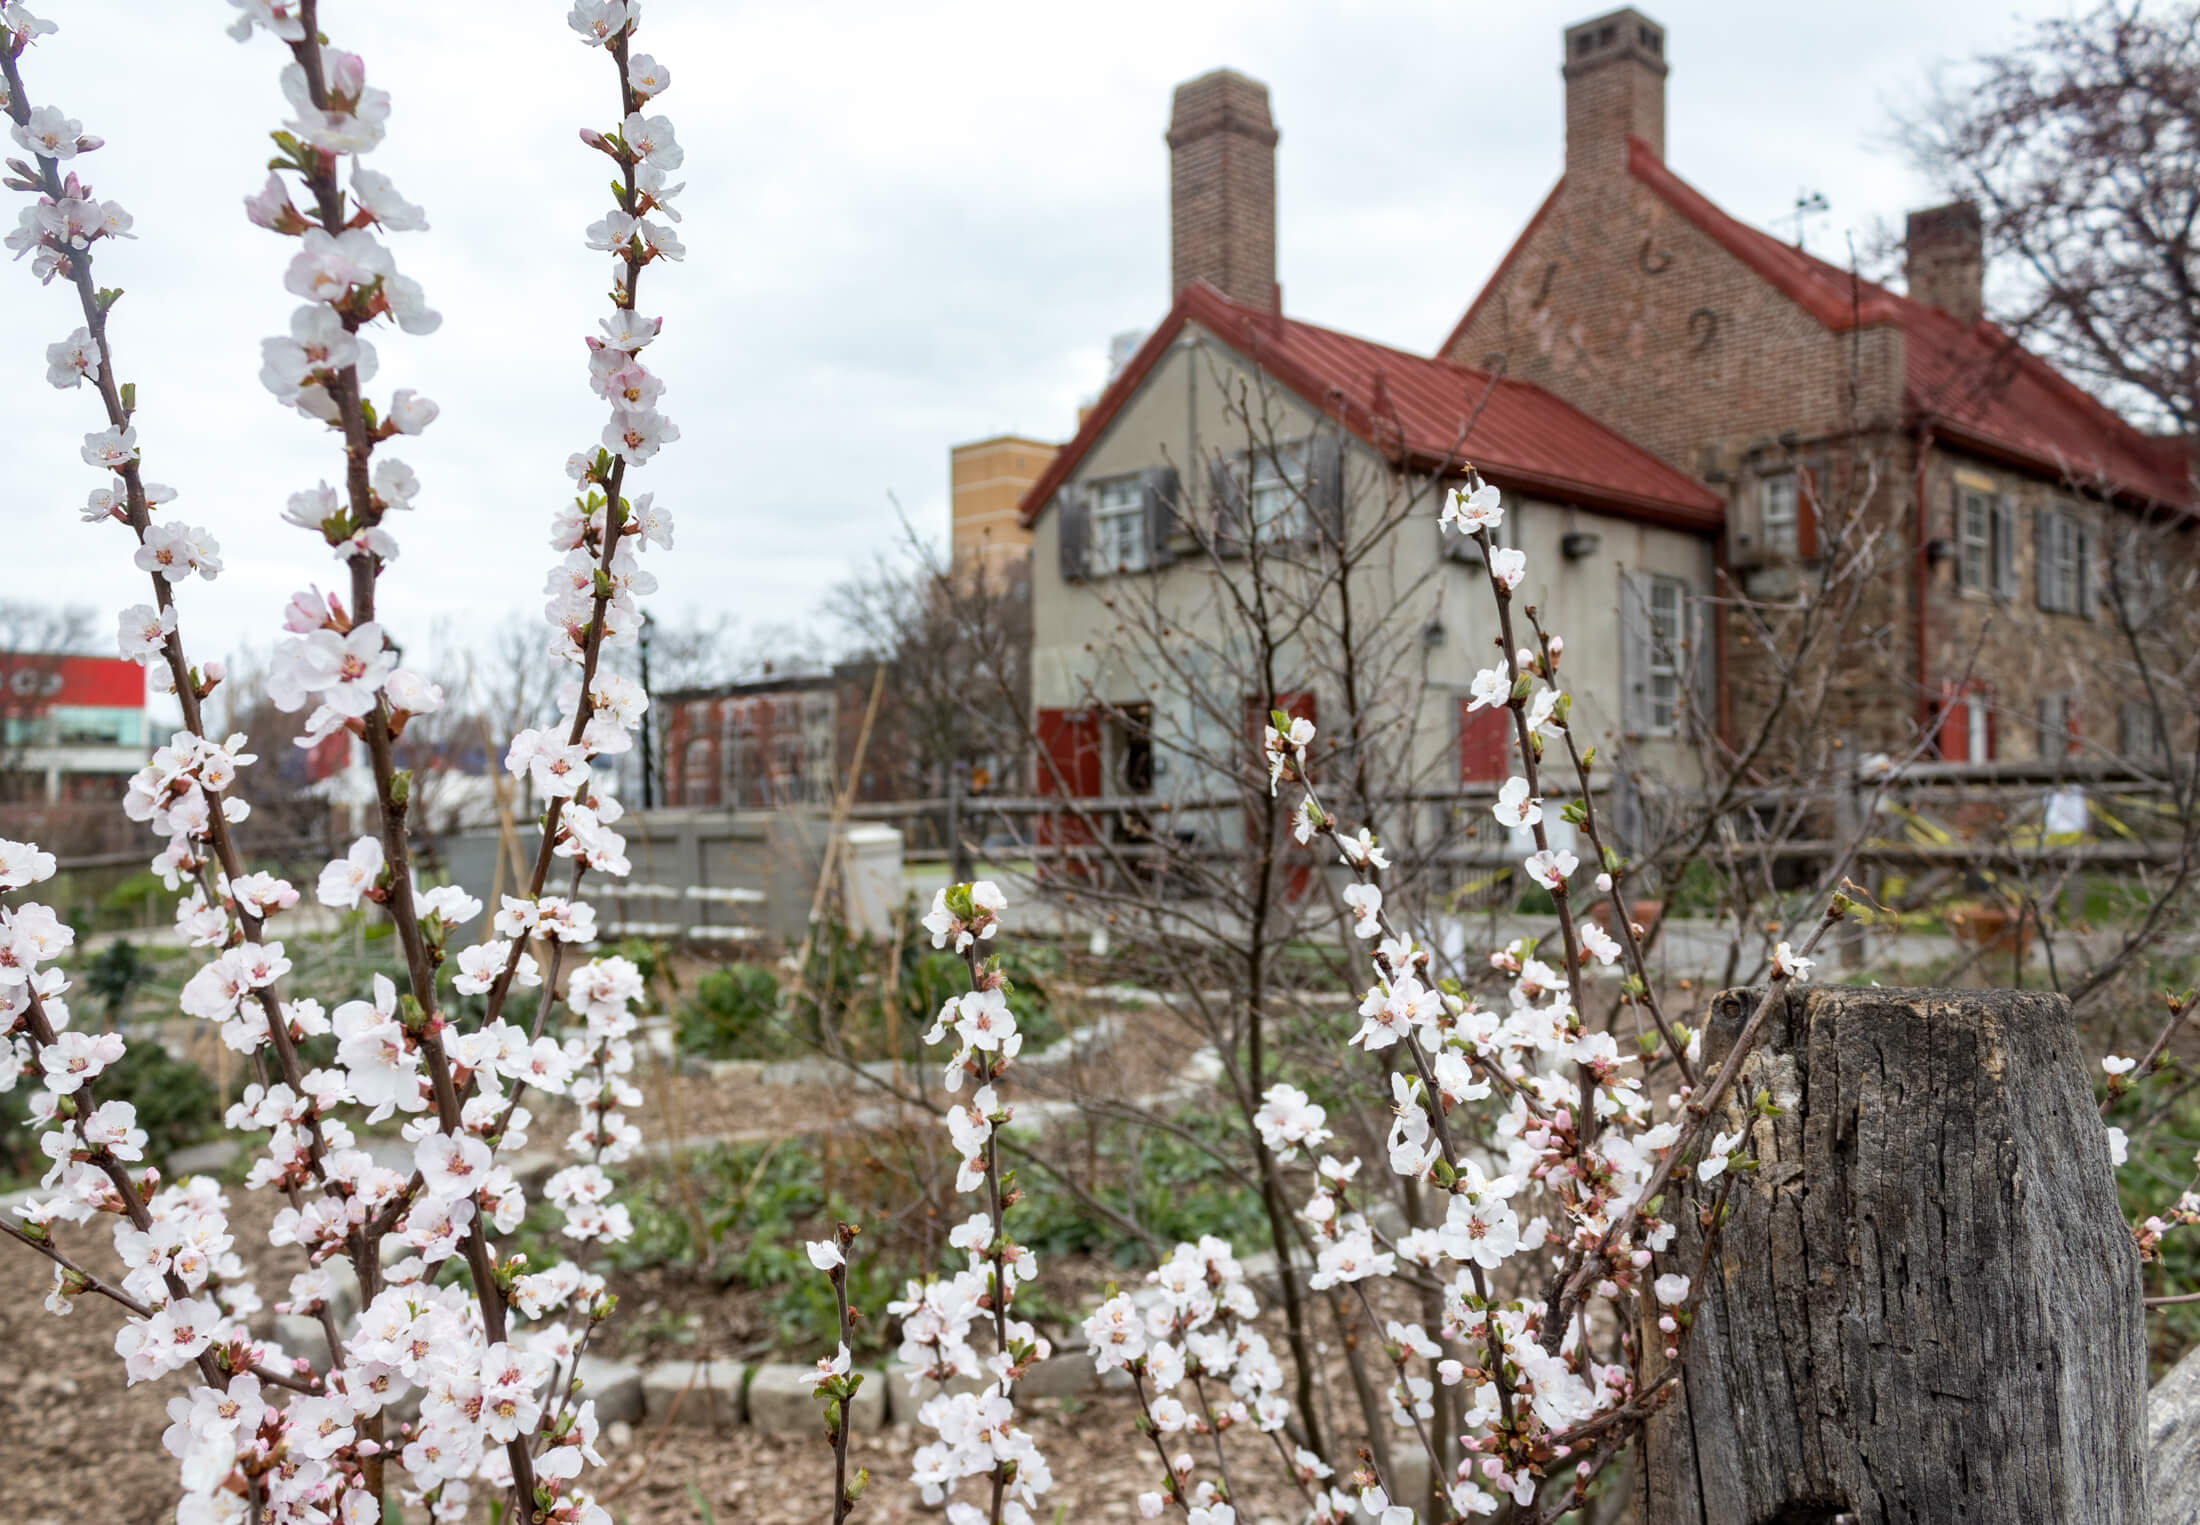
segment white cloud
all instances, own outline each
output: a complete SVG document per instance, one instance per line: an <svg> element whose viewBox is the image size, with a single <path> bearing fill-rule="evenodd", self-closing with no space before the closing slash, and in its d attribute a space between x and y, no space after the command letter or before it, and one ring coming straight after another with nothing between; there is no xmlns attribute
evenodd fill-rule
<svg viewBox="0 0 2200 1525"><path fill-rule="evenodd" d="M1268 81L1280 129L1280 272L1293 313L1419 350L1438 343L1555 177L1561 152L1558 29L1593 8L1373 0L1323 9L1135 0L1098 11L1004 3L807 6L649 0L642 46L672 67L676 84L662 101L687 151L686 262L647 274L642 307L668 319L655 358L684 437L641 474L681 519L679 552L659 561L662 612L726 607L753 624L801 618L818 592L893 531L892 491L920 524L944 525L947 446L1005 428L1062 438L1101 379L1109 334L1155 321L1167 301L1165 122L1174 83L1224 63ZM580 342L599 310L605 263L579 237L601 208L607 166L573 135L610 122L609 63L571 39L558 5L336 5L323 23L396 98L389 136L371 162L428 211L433 231L392 240L447 322L429 339L382 335L380 390L413 385L442 403L442 421L401 450L424 484L384 606L399 631L538 606L546 519L567 485L561 463L600 427ZM110 143L77 167L136 215L139 241L100 248L101 282L126 288L113 328L121 375L138 383L148 476L182 489L176 512L215 531L230 570L185 594L186 630L202 655L270 638L288 592L337 571L307 536L276 523L285 496L340 469L332 443L259 389L258 339L285 327L284 244L241 217L281 112L275 43L230 44L214 8L145 0L83 0L23 62L31 97L62 106ZM2007 0L1934 6L1856 0L1832 13L1704 0L1648 7L1669 29L1669 160L1736 215L1769 222L1806 186L1833 202L1811 231L1819 249L1930 194L1875 143L1889 105L1921 89L1932 61L1994 45L2015 26ZM0 374L10 377L9 595L62 591L109 611L144 598L114 530L79 526L74 510L95 480L75 456L91 399L40 383L42 347L78 325L65 289L38 289L19 265L0 305Z"/></svg>

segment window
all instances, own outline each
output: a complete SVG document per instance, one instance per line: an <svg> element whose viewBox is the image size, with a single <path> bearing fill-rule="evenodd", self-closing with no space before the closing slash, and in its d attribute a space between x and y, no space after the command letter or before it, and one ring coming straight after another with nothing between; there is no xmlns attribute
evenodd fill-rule
<svg viewBox="0 0 2200 1525"><path fill-rule="evenodd" d="M1681 711L1681 649L1685 636L1686 586L1676 579L1657 577L1649 582L1649 623L1650 649L1647 656L1648 692L1647 728L1651 734L1669 735L1678 729Z"/></svg>
<svg viewBox="0 0 2200 1525"><path fill-rule="evenodd" d="M2038 701L2036 726L2039 757L2046 760L2060 759L2076 755L2079 749L2077 711L2072 695L2066 692L2043 694Z"/></svg>
<svg viewBox="0 0 2200 1525"><path fill-rule="evenodd" d="M2121 706L2119 713L2119 751L2127 759L2137 761L2158 760L2161 749L2155 709L2145 701L2131 701Z"/></svg>
<svg viewBox="0 0 2200 1525"><path fill-rule="evenodd" d="M1134 476L1100 482L1093 490L1090 525L1092 566L1099 572L1132 572L1144 570L1147 564L1145 496L1140 479Z"/></svg>
<svg viewBox="0 0 2200 1525"><path fill-rule="evenodd" d="M1762 478L1760 482L1760 527L1763 549L1767 554L1793 556L1799 552L1799 529L1798 478L1794 472Z"/></svg>
<svg viewBox="0 0 2200 1525"><path fill-rule="evenodd" d="M1258 452L1252 463L1249 504L1253 535L1265 542L1307 538L1313 529L1307 512L1308 484L1305 450L1298 446Z"/></svg>
<svg viewBox="0 0 2200 1525"><path fill-rule="evenodd" d="M1987 592L1993 569L1993 504L1988 493L1964 487L1959 493L1957 534L1958 546L1958 584L1964 591Z"/></svg>
<svg viewBox="0 0 2200 1525"><path fill-rule="evenodd" d="M2092 529L2072 511L2058 509L2041 509L2035 519L2037 606L2044 611L2092 616L2091 586L2093 551Z"/></svg>

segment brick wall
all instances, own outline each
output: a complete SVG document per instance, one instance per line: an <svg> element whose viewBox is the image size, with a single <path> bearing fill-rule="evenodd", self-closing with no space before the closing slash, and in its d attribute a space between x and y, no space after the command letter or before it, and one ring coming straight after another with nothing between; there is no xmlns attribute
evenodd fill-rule
<svg viewBox="0 0 2200 1525"><path fill-rule="evenodd" d="M1232 70L1218 70L1176 87L1167 141L1171 154L1171 296L1195 280L1205 280L1235 300L1266 309L1276 304L1275 150L1279 135L1271 119L1267 87Z"/></svg>

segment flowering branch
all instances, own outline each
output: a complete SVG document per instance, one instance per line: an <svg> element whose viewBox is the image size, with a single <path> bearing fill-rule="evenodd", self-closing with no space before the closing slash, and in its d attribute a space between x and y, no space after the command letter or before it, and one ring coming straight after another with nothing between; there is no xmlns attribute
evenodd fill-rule
<svg viewBox="0 0 2200 1525"><path fill-rule="evenodd" d="M859 1232L855 1225L837 1224L834 1238L810 1242L806 1248L812 1265L827 1275L835 1297L839 1340L834 1357L818 1362L815 1394L822 1400L827 1439L834 1453L833 1525L846 1521L869 1484L868 1469L859 1469L852 1481L847 1474L848 1435L853 1420L849 1407L866 1376L851 1370L854 1313L847 1298L845 1254Z"/></svg>

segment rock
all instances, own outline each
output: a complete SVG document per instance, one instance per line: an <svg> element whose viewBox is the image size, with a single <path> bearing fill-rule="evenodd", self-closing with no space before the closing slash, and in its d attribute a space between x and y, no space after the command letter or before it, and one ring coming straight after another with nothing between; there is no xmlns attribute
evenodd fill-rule
<svg viewBox="0 0 2200 1525"><path fill-rule="evenodd" d="M217 1176L229 1169L242 1155L242 1145L234 1138L220 1138L172 1152L168 1158L168 1180L175 1181L193 1175Z"/></svg>
<svg viewBox="0 0 2200 1525"><path fill-rule="evenodd" d="M2189 1525L2200 1516L2200 1348L2186 1356L2150 1390L2147 1406L2150 1493L2153 1525Z"/></svg>
<svg viewBox="0 0 2200 1525"><path fill-rule="evenodd" d="M1426 1518L1431 1469L1428 1453L1412 1430L1394 1430L1389 1437L1391 1482L1394 1502L1414 1508L1418 1517Z"/></svg>
<svg viewBox="0 0 2200 1525"><path fill-rule="evenodd" d="M582 1383L581 1398L594 1400L597 1422L631 1421L642 1417L644 1401L641 1368L636 1364L584 1355L579 1362L578 1375Z"/></svg>
<svg viewBox="0 0 2200 1525"><path fill-rule="evenodd" d="M622 1449L631 1444L634 1436L634 1429L632 1424L625 1421L617 1421L605 1427L604 1432L605 1441L610 1447Z"/></svg>
<svg viewBox="0 0 2200 1525"><path fill-rule="evenodd" d="M1087 1351L1075 1350L1054 1355L1030 1365L1015 1390L1015 1397L1019 1403L1029 1400L1055 1399L1080 1395L1091 1391L1098 1383L1093 1362Z"/></svg>
<svg viewBox="0 0 2200 1525"><path fill-rule="evenodd" d="M640 1374L643 1405L650 1422L714 1430L743 1422L742 1398L747 1369L744 1362L721 1360L663 1362L649 1367Z"/></svg>
<svg viewBox="0 0 2200 1525"><path fill-rule="evenodd" d="M753 1368L745 1395L749 1426L764 1433L795 1434L823 1431L823 1404L815 1394L816 1373L815 1366L773 1363ZM883 1425L886 1405L886 1376L875 1369L864 1374L865 1379L851 1403L851 1429L857 1433L875 1430Z"/></svg>
<svg viewBox="0 0 2200 1525"><path fill-rule="evenodd" d="M348 1257L338 1255L325 1264L333 1284L333 1295L330 1300L330 1310L340 1331L349 1339L361 1307L360 1297L361 1289L357 1275Z"/></svg>
<svg viewBox="0 0 2200 1525"><path fill-rule="evenodd" d="M330 1365L331 1353L323 1324L319 1318L298 1314L277 1315L274 1324L275 1338L288 1356L307 1359L319 1371L327 1371Z"/></svg>

